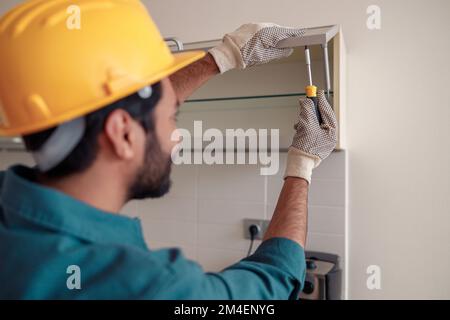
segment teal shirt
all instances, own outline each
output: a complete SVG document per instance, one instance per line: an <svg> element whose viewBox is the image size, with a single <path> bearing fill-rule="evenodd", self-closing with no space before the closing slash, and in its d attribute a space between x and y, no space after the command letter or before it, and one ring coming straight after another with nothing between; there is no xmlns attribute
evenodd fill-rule
<svg viewBox="0 0 450 320"><path fill-rule="evenodd" d="M139 220L116 214L101 211L53 189L47 188L32 182L33 170L22 166L17 166L0 173L0 299L217 299L296 299L302 287L306 268L303 248L296 243L286 238L276 238L263 242L255 253L218 273L205 273L198 264L185 258L179 249L154 250L147 248L143 238ZM76 283L79 278L80 289L69 286ZM69 268L71 266L79 266L79 272Z"/></svg>

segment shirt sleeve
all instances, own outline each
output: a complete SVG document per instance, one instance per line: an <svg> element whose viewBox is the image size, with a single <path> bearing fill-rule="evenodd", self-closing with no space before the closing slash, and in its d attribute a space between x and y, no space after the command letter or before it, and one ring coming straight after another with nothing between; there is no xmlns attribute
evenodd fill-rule
<svg viewBox="0 0 450 320"><path fill-rule="evenodd" d="M306 270L305 256L303 248L294 241L284 238L272 238L262 243L254 254L229 267L218 273L205 273L199 265L182 257L173 258L170 264L171 276L152 298L157 299L176 299L245 300L277 300L298 299L305 278Z"/></svg>

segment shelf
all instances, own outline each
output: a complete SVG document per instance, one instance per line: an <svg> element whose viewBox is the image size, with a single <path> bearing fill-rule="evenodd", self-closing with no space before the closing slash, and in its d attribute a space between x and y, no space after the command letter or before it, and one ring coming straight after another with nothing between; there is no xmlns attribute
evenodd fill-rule
<svg viewBox="0 0 450 320"><path fill-rule="evenodd" d="M257 99L276 98L295 97L299 97L307 95L304 93L291 93L289 94L279 94L267 95L251 96L247 96L225 97L212 98L196 99L190 99L185 102L186 103L206 102L213 101L219 101L240 100L246 100Z"/></svg>
<svg viewBox="0 0 450 320"><path fill-rule="evenodd" d="M241 100L263 99L280 98L284 98L295 97L299 98L302 97L306 97L306 93L287 93L285 94L278 94L264 95L250 96L220 97L214 98L192 99L186 100L185 103L210 102L213 101L220 101ZM333 92L330 92L330 95L333 95Z"/></svg>
<svg viewBox="0 0 450 320"><path fill-rule="evenodd" d="M180 113L200 111L209 111L234 109L246 110L256 108L285 108L298 107L298 100L306 97L306 93L298 93L277 94L267 95L245 96L221 97L213 98L191 99L186 101L180 111ZM330 101L332 100L333 94L331 91L330 96Z"/></svg>
<svg viewBox="0 0 450 320"><path fill-rule="evenodd" d="M212 40L210 41L206 41L187 43L183 44L184 51L193 51L200 50L207 51L217 45L221 43L221 40ZM270 62L269 64L276 64L294 62L305 62L305 58L304 49L301 47L294 47L294 51L292 55L286 58ZM323 61L323 52L320 46L316 45L312 45L310 48L312 61ZM178 52L178 47L169 43L170 49L174 52ZM328 46L331 47L334 45L334 40L332 39L328 41ZM333 50L329 50L329 56L331 62L333 58Z"/></svg>
<svg viewBox="0 0 450 320"><path fill-rule="evenodd" d="M236 115L245 111L257 109L255 112L259 109L273 109L278 111L278 113L287 108L297 108L299 99L304 98L306 94L302 93L292 93L290 94L266 95L250 96L230 97L214 98L194 99L187 101L180 110L180 114L196 112L211 113L207 118L209 119L213 118L217 111L231 111L236 112ZM255 125L255 123L251 122L247 125Z"/></svg>
<svg viewBox="0 0 450 320"><path fill-rule="evenodd" d="M339 26L335 25L329 25L331 26L326 26L311 28L307 28L303 36L299 37L294 37L288 38L279 42L278 45L279 48L299 47L306 46L321 45L325 45L329 43L331 39L335 37L339 31Z"/></svg>
<svg viewBox="0 0 450 320"><path fill-rule="evenodd" d="M307 46L319 46L327 44L332 47L332 41L339 31L339 25L326 26L309 28L305 28L305 33L300 37L293 37L282 40L278 43L277 47L282 48L295 48ZM206 51L216 46L222 42L222 39L217 39L187 43L183 43L175 38L166 39L166 40L171 50L175 52L179 51L181 47L183 51L202 50ZM311 54L312 58L319 57L322 53L315 49Z"/></svg>

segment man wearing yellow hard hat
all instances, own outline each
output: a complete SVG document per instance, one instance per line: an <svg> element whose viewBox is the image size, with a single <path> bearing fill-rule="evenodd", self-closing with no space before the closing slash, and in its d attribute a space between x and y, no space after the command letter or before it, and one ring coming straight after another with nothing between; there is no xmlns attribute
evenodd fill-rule
<svg viewBox="0 0 450 320"><path fill-rule="evenodd" d="M277 41L302 34L302 30L282 27L272 24L248 24L225 36L222 43L207 53L197 51L172 54L142 3L137 0L27 0L0 19L0 136L21 136L36 163L36 167L14 166L0 174L0 298L7 299L296 299L302 287L305 274L304 246L306 237L307 197L312 170L331 153L336 143L336 118L321 91L318 104L325 124L318 124L312 100L301 100L296 134L289 150L285 182L274 217L263 242L254 254L219 273L206 273L195 263L186 259L179 250L151 250L145 245L139 221L117 214L129 200L160 197L170 190L171 152L176 143L171 137L176 128L176 115L179 105L194 91L214 75L233 69L242 69L290 55L292 49L276 49ZM67 24L67 8L72 5L80 7L82 27L73 31ZM81 280L76 291L69 287L67 271L81 269Z"/></svg>

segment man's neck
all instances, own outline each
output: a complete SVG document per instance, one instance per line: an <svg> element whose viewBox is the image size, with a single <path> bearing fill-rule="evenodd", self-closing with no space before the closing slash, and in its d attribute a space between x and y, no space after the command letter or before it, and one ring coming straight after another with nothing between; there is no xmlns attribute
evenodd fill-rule
<svg viewBox="0 0 450 320"><path fill-rule="evenodd" d="M38 175L37 182L45 186L62 192L76 199L100 210L112 213L119 213L127 200L126 188L118 181L110 178L114 175L107 174L103 171L93 173L90 169L91 172L85 172L81 174L76 174L62 178L49 178L43 175Z"/></svg>

